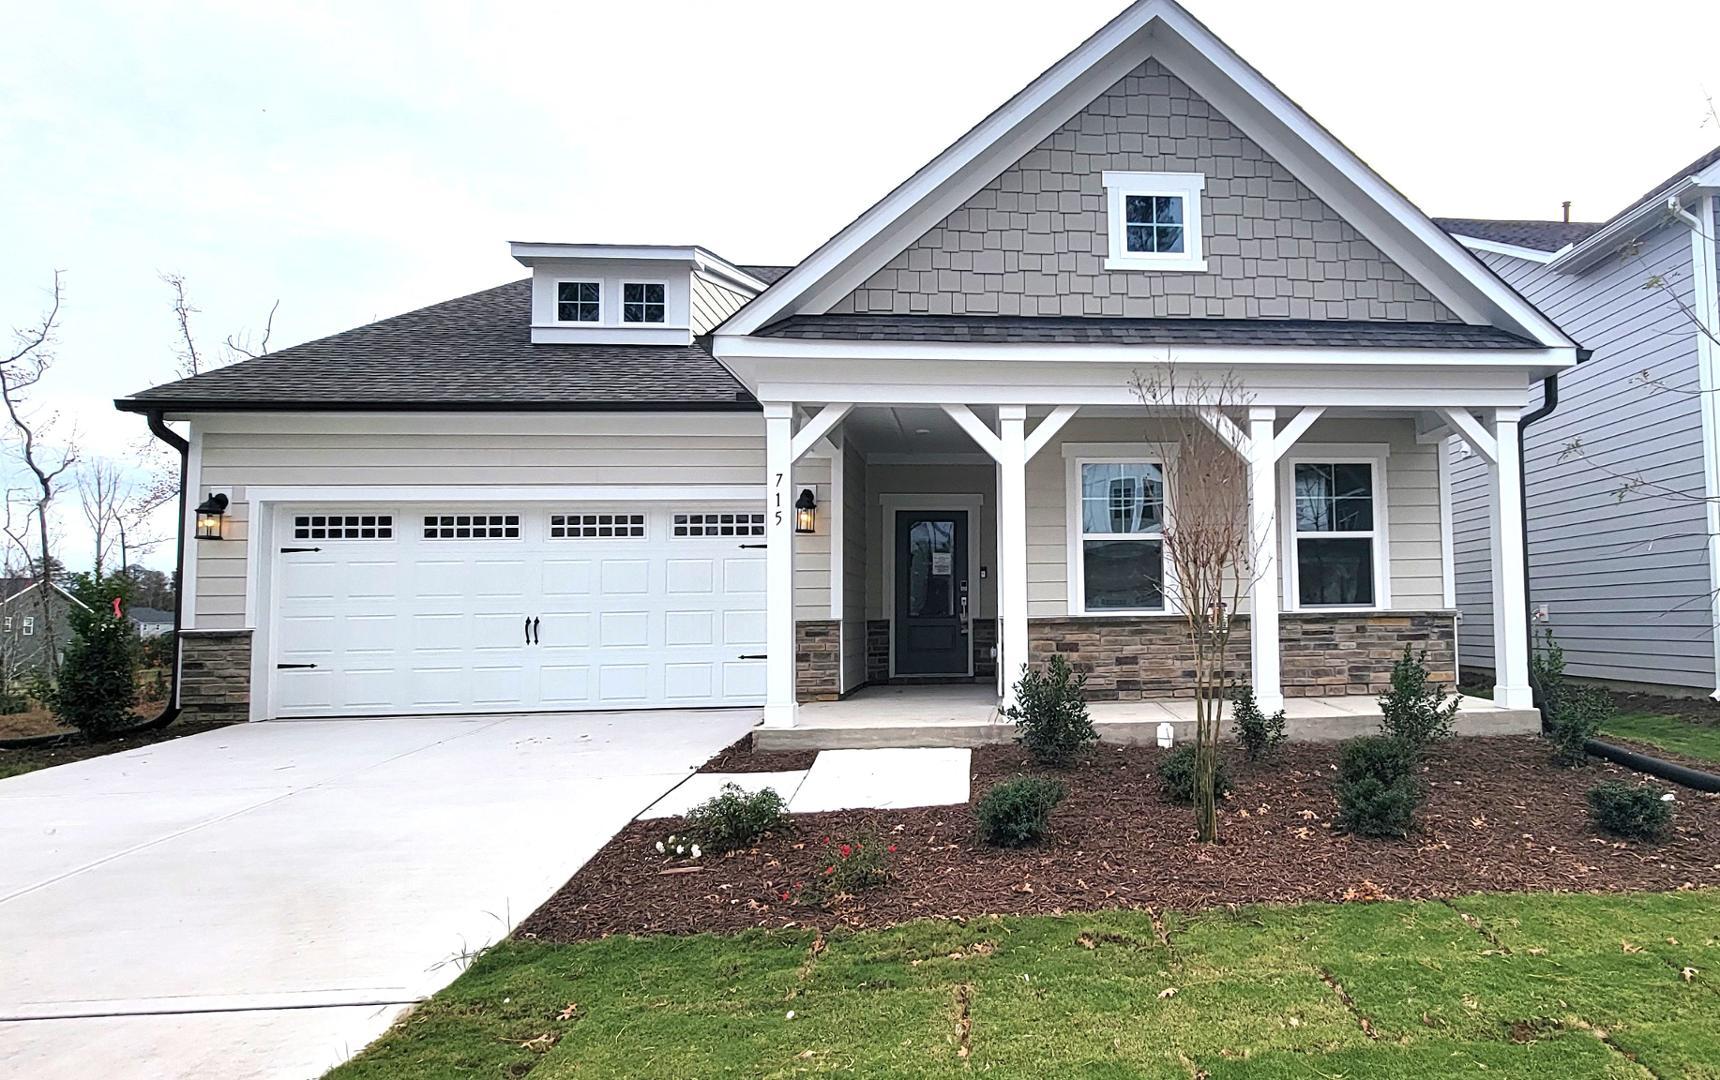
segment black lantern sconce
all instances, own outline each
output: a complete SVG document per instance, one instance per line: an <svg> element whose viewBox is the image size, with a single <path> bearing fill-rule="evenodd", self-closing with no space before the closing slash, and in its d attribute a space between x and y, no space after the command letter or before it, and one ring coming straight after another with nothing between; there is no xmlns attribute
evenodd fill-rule
<svg viewBox="0 0 1720 1080"><path fill-rule="evenodd" d="M218 492L212 494L202 503L196 507L195 537L199 540L219 540L223 538L223 525L225 513L229 504L229 496Z"/></svg>
<svg viewBox="0 0 1720 1080"><path fill-rule="evenodd" d="M816 499L812 488L806 488L801 491L795 503L796 515L795 533L810 534L815 532L816 512Z"/></svg>

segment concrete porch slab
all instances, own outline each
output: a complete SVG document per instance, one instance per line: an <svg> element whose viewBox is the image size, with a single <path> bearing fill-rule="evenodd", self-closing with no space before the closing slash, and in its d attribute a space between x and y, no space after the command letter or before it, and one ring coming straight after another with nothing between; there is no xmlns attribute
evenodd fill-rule
<svg viewBox="0 0 1720 1080"><path fill-rule="evenodd" d="M640 815L638 820L658 819L683 815L692 808L718 795L726 784L733 783L749 794L768 788L774 789L787 802L791 801L807 775L807 770L752 773L701 773L692 775Z"/></svg>
<svg viewBox="0 0 1720 1080"><path fill-rule="evenodd" d="M971 751L964 748L893 748L885 749L837 749L820 753L789 806L790 813L800 814L853 809L894 809L967 803L969 796Z"/></svg>

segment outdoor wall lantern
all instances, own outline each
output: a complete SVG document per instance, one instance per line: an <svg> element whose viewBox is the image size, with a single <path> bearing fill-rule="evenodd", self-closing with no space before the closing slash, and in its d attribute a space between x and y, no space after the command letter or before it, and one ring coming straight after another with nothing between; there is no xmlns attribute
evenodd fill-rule
<svg viewBox="0 0 1720 1080"><path fill-rule="evenodd" d="M230 500L227 495L218 492L212 494L202 503L196 507L195 537L199 540L221 540L222 536L224 516Z"/></svg>
<svg viewBox="0 0 1720 1080"><path fill-rule="evenodd" d="M814 492L810 487L801 491L795 503L796 515L795 532L802 534L812 534L815 530L815 522L816 500Z"/></svg>

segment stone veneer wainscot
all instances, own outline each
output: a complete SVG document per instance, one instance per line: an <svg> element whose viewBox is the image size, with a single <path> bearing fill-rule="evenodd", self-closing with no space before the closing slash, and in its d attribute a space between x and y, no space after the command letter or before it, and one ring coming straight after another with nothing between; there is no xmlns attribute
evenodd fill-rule
<svg viewBox="0 0 1720 1080"><path fill-rule="evenodd" d="M179 700L182 713L186 718L201 721L242 721L249 720L251 668L251 630L193 630L180 632L180 659Z"/></svg>

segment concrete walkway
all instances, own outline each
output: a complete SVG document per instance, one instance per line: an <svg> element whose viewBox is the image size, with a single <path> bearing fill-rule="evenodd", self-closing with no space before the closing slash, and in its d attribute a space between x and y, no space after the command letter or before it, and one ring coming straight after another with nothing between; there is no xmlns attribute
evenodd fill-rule
<svg viewBox="0 0 1720 1080"><path fill-rule="evenodd" d="M98 1076L300 1080L320 1074L379 1035L404 1009L457 977L468 954L500 938L558 887L619 828L758 721L756 711L275 722L233 727L0 782L0 1072L41 1080Z"/></svg>

